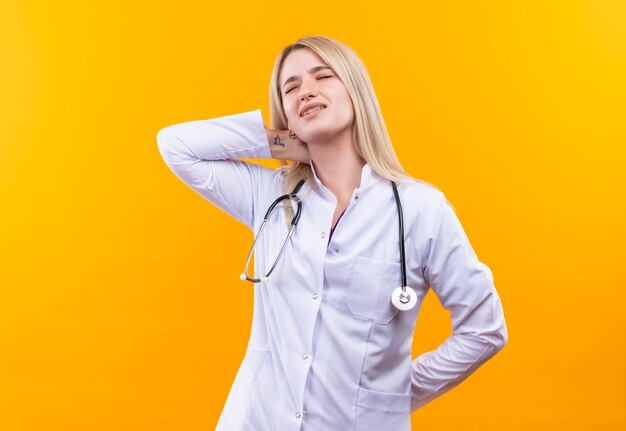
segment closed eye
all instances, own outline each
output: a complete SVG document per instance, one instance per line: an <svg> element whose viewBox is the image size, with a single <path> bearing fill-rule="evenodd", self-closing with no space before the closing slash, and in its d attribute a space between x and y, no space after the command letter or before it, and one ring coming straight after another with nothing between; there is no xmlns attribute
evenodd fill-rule
<svg viewBox="0 0 626 431"><path fill-rule="evenodd" d="M334 76L332 75L321 75L316 78L316 79L321 80L319 79L331 78ZM285 91L285 94L287 94L298 87L299 86L294 86Z"/></svg>

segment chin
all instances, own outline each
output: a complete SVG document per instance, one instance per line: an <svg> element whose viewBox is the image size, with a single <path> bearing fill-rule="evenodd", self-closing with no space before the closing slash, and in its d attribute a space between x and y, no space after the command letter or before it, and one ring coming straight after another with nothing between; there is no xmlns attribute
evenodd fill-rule
<svg viewBox="0 0 626 431"><path fill-rule="evenodd" d="M335 124L334 127L325 127L321 126L317 127L308 127L300 132L295 131L299 138L305 142L320 142L331 141L339 135L346 132L346 129L350 129L349 125L338 129Z"/></svg>
<svg viewBox="0 0 626 431"><path fill-rule="evenodd" d="M337 131L329 130L312 130L310 131L306 131L301 134L297 133L300 138L305 142L309 143L310 142L320 142L329 141L333 139L337 135Z"/></svg>

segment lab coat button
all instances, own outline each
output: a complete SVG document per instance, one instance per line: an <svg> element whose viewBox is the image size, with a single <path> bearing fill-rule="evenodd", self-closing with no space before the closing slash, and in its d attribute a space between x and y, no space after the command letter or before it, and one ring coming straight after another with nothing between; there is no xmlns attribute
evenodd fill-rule
<svg viewBox="0 0 626 431"><path fill-rule="evenodd" d="M300 418L301 417L301 413L300 412L296 412L295 414L296 418Z"/></svg>
<svg viewBox="0 0 626 431"><path fill-rule="evenodd" d="M312 295L313 299L317 299L318 298L318 294L316 293L315 293Z"/></svg>
<svg viewBox="0 0 626 431"><path fill-rule="evenodd" d="M302 356L302 357L304 360L308 359L308 354L304 353Z"/></svg>
<svg viewBox="0 0 626 431"><path fill-rule="evenodd" d="M325 231L324 233L323 231L320 236L322 237L320 238L324 238L326 235Z"/></svg>
<svg viewBox="0 0 626 431"><path fill-rule="evenodd" d="M340 250L336 247L333 248L333 249L335 253L338 253L339 251Z"/></svg>

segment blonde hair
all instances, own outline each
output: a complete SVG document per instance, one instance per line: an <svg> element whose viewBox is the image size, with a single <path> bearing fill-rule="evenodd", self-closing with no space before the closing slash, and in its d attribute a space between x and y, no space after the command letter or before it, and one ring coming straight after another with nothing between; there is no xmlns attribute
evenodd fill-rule
<svg viewBox="0 0 626 431"><path fill-rule="evenodd" d="M283 107L282 94L280 90L280 70L287 56L295 50L308 48L317 54L330 67L345 86L352 100L355 118L353 130L353 140L357 154L365 160L376 174L389 180L400 183L417 181L436 188L434 185L411 177L404 171L393 148L372 84L364 64L352 49L337 40L322 36L312 36L302 38L282 50L275 62L270 81L270 122L273 129L288 129L288 123ZM309 164L294 161L282 163L281 169L285 174L284 186L287 193L301 180L305 179L311 187L315 187L312 170Z"/></svg>

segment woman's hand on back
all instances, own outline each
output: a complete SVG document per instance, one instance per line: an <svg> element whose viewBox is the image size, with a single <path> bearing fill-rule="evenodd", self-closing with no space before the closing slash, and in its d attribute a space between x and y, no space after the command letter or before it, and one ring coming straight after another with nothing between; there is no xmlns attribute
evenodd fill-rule
<svg viewBox="0 0 626 431"><path fill-rule="evenodd" d="M280 160L288 160L306 163L310 163L310 156L307 144L298 138L294 133L287 130L266 129L267 137L272 156L272 158Z"/></svg>

